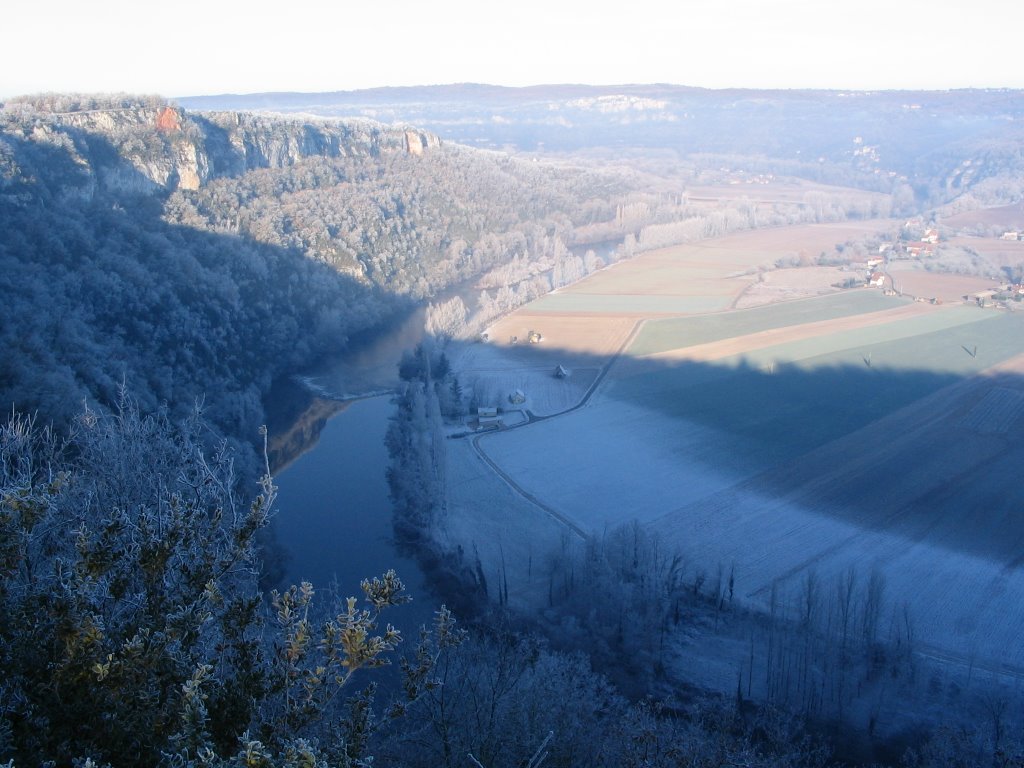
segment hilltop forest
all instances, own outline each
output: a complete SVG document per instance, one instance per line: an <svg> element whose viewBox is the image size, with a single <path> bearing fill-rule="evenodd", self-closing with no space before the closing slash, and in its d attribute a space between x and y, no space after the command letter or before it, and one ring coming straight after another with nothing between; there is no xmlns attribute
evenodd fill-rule
<svg viewBox="0 0 1024 768"><path fill-rule="evenodd" d="M274 379L344 349L352 338L386 323L414 303L559 238L572 243L576 227L614 219L616 208L637 183L626 176L533 164L441 143L433 135L360 121L307 122L228 113L192 115L152 97L47 97L9 101L0 111L0 276L6 298L0 335L6 352L0 365L0 402L63 424L86 403L109 408L123 384L148 412L163 404L182 414L203 398L220 432L252 440L263 413L261 399Z"/></svg>

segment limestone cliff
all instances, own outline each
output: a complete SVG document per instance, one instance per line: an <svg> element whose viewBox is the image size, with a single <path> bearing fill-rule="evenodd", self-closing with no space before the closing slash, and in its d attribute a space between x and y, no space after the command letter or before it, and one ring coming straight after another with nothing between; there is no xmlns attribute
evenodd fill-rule
<svg viewBox="0 0 1024 768"><path fill-rule="evenodd" d="M4 175L5 157L12 158L25 141L39 151L48 146L68 150L80 172L69 172L63 195L90 199L100 190L118 193L149 194L163 190L197 190L211 178L240 175L255 168L277 168L294 165L309 157L375 156L402 152L420 155L441 145L434 134L403 127L392 128L367 120L324 120L230 112L192 113L170 105L138 104L133 106L63 111L42 108L28 100L0 106L0 193L12 185L13 174Z"/></svg>

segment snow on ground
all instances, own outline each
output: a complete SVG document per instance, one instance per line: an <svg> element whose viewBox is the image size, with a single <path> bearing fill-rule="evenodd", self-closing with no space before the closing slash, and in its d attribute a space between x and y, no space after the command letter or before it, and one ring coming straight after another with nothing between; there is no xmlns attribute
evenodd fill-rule
<svg viewBox="0 0 1024 768"><path fill-rule="evenodd" d="M701 563L711 572L720 563L727 569L735 563L737 590L756 606L767 607L772 583L776 581L782 598L797 604L806 575L813 572L827 590L851 567L857 570L862 585L875 567L885 576L887 609L882 629L886 630L893 610L898 612L904 604L910 609L919 641L945 651L1024 667L1024 651L1016 640L1024 630L1024 607L1017 598L1024 587L1024 571L1005 568L1002 563L956 551L892 532L850 524L841 518L800 507L781 499L746 493L730 493L726 503L676 510L657 522L656 527L694 563Z"/></svg>
<svg viewBox="0 0 1024 768"><path fill-rule="evenodd" d="M527 410L540 417L562 412L578 404L599 373L595 359L586 360L568 352L564 355L554 356L539 345L522 344L514 345L476 342L451 345L448 354L466 397L481 406ZM556 375L556 368L560 364L567 375L561 378ZM520 401L518 392L526 399ZM575 362L585 362L578 367Z"/></svg>
<svg viewBox="0 0 1024 768"><path fill-rule="evenodd" d="M462 546L467 563L472 565L479 556L492 600L496 597L503 570L508 583L509 601L513 606L534 607L545 605L552 556L557 555L567 534L566 528L514 491L493 472L474 451L471 439L446 440L447 456L446 482L447 512L443 527L452 547Z"/></svg>
<svg viewBox="0 0 1024 768"><path fill-rule="evenodd" d="M483 406L492 406L504 409L516 408L528 410L539 417L565 411L579 402L597 375L597 369L573 369L568 377L561 379L555 378L552 371L546 368L541 370L528 370L488 372L484 375L470 371L460 374L463 390L476 402ZM519 392L525 399L519 401Z"/></svg>
<svg viewBox="0 0 1024 768"><path fill-rule="evenodd" d="M1024 649L1014 640L1024 633L1024 574L1019 553L1019 527L1004 509L1014 491L1011 468L1024 450L1012 433L980 433L970 415L992 398L987 393L1009 391L994 376L964 380L815 451L791 465L770 468L768 461L729 461L729 437L713 429L601 394L579 411L520 429L482 437L479 448L524 490L586 529L594 532L636 519L651 525L682 552L694 571L736 568L737 592L759 607L766 607L773 582L779 585L783 598L795 603L807 574L814 573L827 585L854 566L864 582L874 567L886 577L887 614L908 607L921 643L937 652L1024 669ZM988 470L1007 473L1006 482L985 481Z"/></svg>
<svg viewBox="0 0 1024 768"><path fill-rule="evenodd" d="M1017 379L987 379L978 373L1019 352L1020 331L1011 316L900 304L882 307L858 294L852 313L830 311L818 318L810 301L778 305L785 323L701 337L700 318L648 326L657 343L681 333L679 347L704 342L708 349L683 351L680 357L711 360L743 353L753 368L779 360L811 360L810 368L846 365L905 383L915 369L941 383L958 377L961 382L926 397L925 385L914 403L895 402L879 420L822 444L811 441L784 462L737 445L743 438L724 429L722 414L747 418L752 393L727 390L727 380L711 370L688 391L664 360L620 361L583 408L542 421L481 436L475 443L508 481L480 458L471 439L448 441L448 531L452 541L478 552L489 580L504 566L509 573L510 599L535 602L546 592L543 564L577 539L543 507L591 532L636 519L656 528L686 556L691 573L735 566L737 594L752 605L765 606L776 582L783 600L795 601L803 581L812 572L831 590L833 579L855 566L863 584L873 567L885 574L887 609L881 630L905 603L914 620L919 643L938 658L1024 670L1024 600L1024 534L1016 517L1016 467L1024 459L1019 402L1024 402L1024 362L1005 373ZM573 407L638 319L615 311L658 312L665 294L645 303L641 283L702 269L714 259L724 272L750 262L750 249L785 251L814 237L835 243L838 229L820 228L756 233L668 251L647 265L642 258L621 267L637 294L616 295L610 270L597 285L587 280L563 294L584 298L549 300L547 313L530 306L502 320L492 343L465 345L452 352L453 366L466 387L508 409L507 395L521 388L529 402L518 406L541 416ZM821 393L841 418L862 401L888 403L878 383L875 390ZM519 326L546 334L541 345L506 343ZM713 316L730 327L766 309ZM568 381L554 378L552 351L573 371ZM677 359L681 353L660 342L646 351ZM666 407L682 398L707 414ZM773 400L753 416L776 415L780 403ZM853 294L814 301L845 305ZM796 417L831 417L794 408ZM577 301L598 302L583 316ZM601 304L598 288L616 301ZM711 292L717 300L729 292L723 288ZM840 389L841 379L820 377Z"/></svg>
<svg viewBox="0 0 1024 768"><path fill-rule="evenodd" d="M766 608L772 583L778 582L781 595L796 604L803 580L813 571L827 586L853 566L865 582L873 567L884 573L889 610L908 605L921 641L941 651L1024 667L1024 648L1016 641L1024 632L1024 569L1007 567L1006 563L936 545L924 532L878 529L857 524L826 509L809 510L786 498L746 490L743 482L752 476L712 468L697 458L711 436L705 428L657 415L632 405L606 402L527 428L481 438L481 447L518 485L593 532L635 519L652 524L673 546L678 546L693 570L736 567L737 590L748 602ZM883 632L891 616L885 613Z"/></svg>
<svg viewBox="0 0 1024 768"><path fill-rule="evenodd" d="M594 531L635 519L646 523L678 505L731 485L732 478L707 466L694 463L689 457L702 453L711 442L711 431L695 425L680 425L680 429L666 429L664 416L624 402L610 407L589 406L573 413L523 428L480 438L480 448L521 486L578 523L583 529Z"/></svg>

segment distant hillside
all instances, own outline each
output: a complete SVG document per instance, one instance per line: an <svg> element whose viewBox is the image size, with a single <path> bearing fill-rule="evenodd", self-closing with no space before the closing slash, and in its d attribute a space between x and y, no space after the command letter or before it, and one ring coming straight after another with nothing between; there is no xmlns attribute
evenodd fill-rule
<svg viewBox="0 0 1024 768"><path fill-rule="evenodd" d="M286 119L227 112L198 115L153 97L46 96L8 101L0 110L0 282L5 298L0 325L0 404L39 411L45 419L65 420L86 401L101 406L113 402L123 381L147 410L164 403L179 412L205 396L224 433L251 436L262 417L261 398L275 378L344 348L350 336L375 328L414 302L562 237L571 242L577 228L612 219L630 187L624 177L540 165L446 145L428 131L357 121Z"/></svg>
<svg viewBox="0 0 1024 768"><path fill-rule="evenodd" d="M601 149L669 150L703 167L742 166L832 183L889 191L897 184L909 183L922 207L940 204L988 182L1022 175L1024 92L1007 90L907 91L902 92L710 90L662 84L609 86L554 85L517 88L464 84L310 94L276 93L179 98L180 103L194 109L247 109L305 113L326 116L364 116L387 122L411 122L436 132L440 137L474 146L565 152Z"/></svg>

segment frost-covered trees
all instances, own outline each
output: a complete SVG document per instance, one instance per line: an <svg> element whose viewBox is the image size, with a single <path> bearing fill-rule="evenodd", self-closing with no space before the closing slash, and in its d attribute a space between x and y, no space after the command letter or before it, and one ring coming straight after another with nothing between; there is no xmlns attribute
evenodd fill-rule
<svg viewBox="0 0 1024 768"><path fill-rule="evenodd" d="M402 539L412 540L423 539L430 540L443 504L443 492L445 457L439 390L450 394L450 385L445 383L444 376L433 377L448 364L442 352L439 356L422 345L412 354L406 353L400 366L400 374L405 381L398 398L398 406L387 431L386 442L390 458L387 474L396 530Z"/></svg>
<svg viewBox="0 0 1024 768"><path fill-rule="evenodd" d="M82 412L69 436L62 437L17 414L0 427L0 761L14 758L19 765L66 764L84 758L113 765L292 765L304 754L310 764L359 765L373 724L365 697L346 708L344 690L355 672L384 664L401 638L393 628L380 626L380 613L404 600L401 581L391 572L363 584L365 608L353 598L340 608L316 607L312 585L305 584L271 596L268 612L256 587L257 554L254 537L267 520L275 493L269 475L264 473L254 500L246 503L238 491L230 454L220 445L202 449L209 434L198 417L176 426L163 414L144 416L124 396L114 415ZM429 682L434 656L427 653L407 664L406 692L416 700ZM436 630L443 636L452 624L443 611Z"/></svg>
<svg viewBox="0 0 1024 768"><path fill-rule="evenodd" d="M376 753L389 764L417 768L457 768L475 765L491 768L515 768L528 765L546 768L598 768L602 766L622 766L626 768L678 768L682 766L748 766L752 768L821 768L827 763L828 751L801 732L800 719L769 710L745 715L730 705L705 700L686 706L674 701L672 708L646 700L631 704L579 653L556 653L535 638L498 631L472 634L436 667L439 685L431 689L400 729L394 729L381 743ZM543 755L543 760L527 763L532 755Z"/></svg>
<svg viewBox="0 0 1024 768"><path fill-rule="evenodd" d="M276 378L344 349L349 336L373 329L411 303L502 265L527 251L545 253L572 239L576 227L613 208L608 198L628 192L626 179L500 157L453 146L438 147L423 155L367 152L366 126L319 126L252 116L193 117L179 110L179 128L205 165L198 189L169 191L143 172L179 157L169 138L152 124L155 101L149 98L44 96L0 105L0 287L6 298L0 313L0 402L67 424L82 401L111 408L123 380L147 411L167 403L178 418L204 395L222 435L251 435L262 419L261 399ZM283 153L302 136L310 140L296 156L278 157L280 167L249 168L227 136L243 137L260 157ZM459 308L452 303L438 330L449 334L459 327ZM56 113L83 110L112 110L83 121ZM531 288L531 299L551 287Z"/></svg>
<svg viewBox="0 0 1024 768"><path fill-rule="evenodd" d="M403 757L400 763L411 768L457 768L470 765L465 756L471 753L480 764L494 768L521 766L551 732L546 766L586 766L599 764L602 757L609 757L616 739L614 730L629 707L602 676L593 673L583 655L556 654L545 648L535 638L481 633L473 635L438 665L437 678L440 684L428 692L423 703L400 731L395 731L382 748L382 757Z"/></svg>
<svg viewBox="0 0 1024 768"><path fill-rule="evenodd" d="M456 296L448 300L436 304L432 303L428 305L425 320L425 329L428 334L443 340L459 337L466 329L467 309L461 297Z"/></svg>

